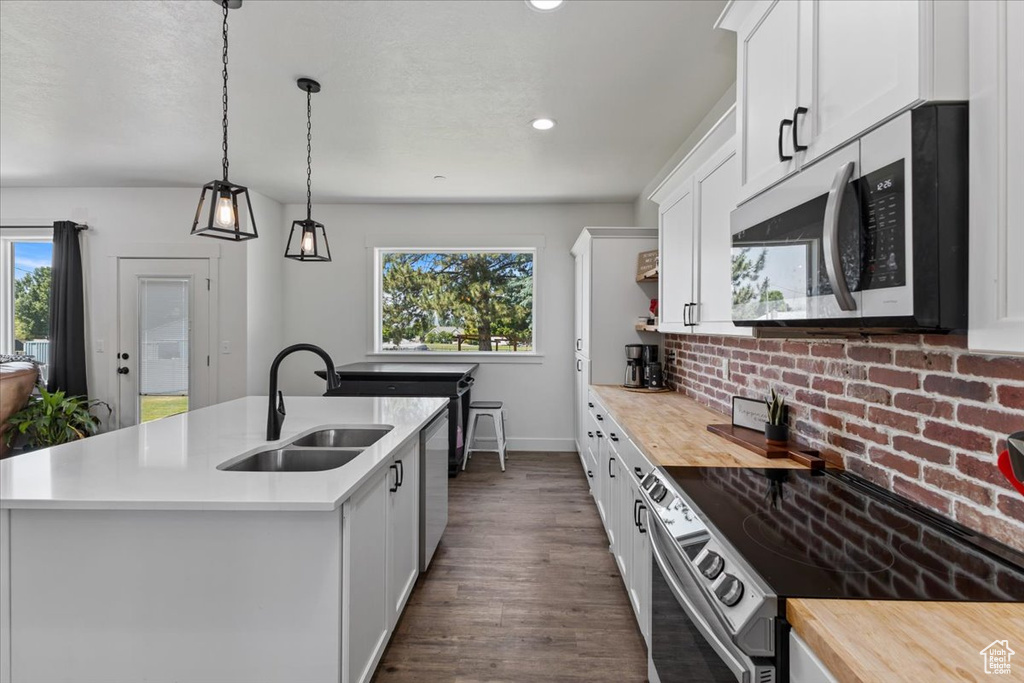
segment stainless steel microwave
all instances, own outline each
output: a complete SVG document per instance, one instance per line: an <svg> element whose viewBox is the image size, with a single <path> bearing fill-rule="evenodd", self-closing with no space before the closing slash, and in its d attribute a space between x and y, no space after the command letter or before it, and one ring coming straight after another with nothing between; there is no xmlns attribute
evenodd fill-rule
<svg viewBox="0 0 1024 683"><path fill-rule="evenodd" d="M733 291L732 319L737 326L890 329L944 331L967 328L968 223L967 104L929 104L905 113L806 167L798 173L735 209L731 214Z"/></svg>

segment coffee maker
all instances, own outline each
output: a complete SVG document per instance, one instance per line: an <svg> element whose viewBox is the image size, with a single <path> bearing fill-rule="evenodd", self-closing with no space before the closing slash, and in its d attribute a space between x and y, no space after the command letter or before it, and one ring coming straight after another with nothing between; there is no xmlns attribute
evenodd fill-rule
<svg viewBox="0 0 1024 683"><path fill-rule="evenodd" d="M643 345L639 344L626 344L625 349L627 362L623 386L630 388L642 388L644 385Z"/></svg>
<svg viewBox="0 0 1024 683"><path fill-rule="evenodd" d="M656 345L642 345L643 381L643 386L652 389L661 389L664 385L663 375L661 365L658 360L659 347Z"/></svg>

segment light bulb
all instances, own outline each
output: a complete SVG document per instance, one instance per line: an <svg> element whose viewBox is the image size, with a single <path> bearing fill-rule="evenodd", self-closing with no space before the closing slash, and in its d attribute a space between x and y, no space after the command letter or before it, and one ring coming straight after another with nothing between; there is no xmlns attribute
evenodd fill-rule
<svg viewBox="0 0 1024 683"><path fill-rule="evenodd" d="M216 227L231 229L235 229L235 214L232 199L230 194L222 194L217 200L214 223Z"/></svg>
<svg viewBox="0 0 1024 683"><path fill-rule="evenodd" d="M303 254L309 254L313 252L314 248L314 236L312 230L304 230L300 249Z"/></svg>
<svg viewBox="0 0 1024 683"><path fill-rule="evenodd" d="M538 130L544 131L552 129L556 125L556 121L552 119L548 118L538 118L531 121L532 127Z"/></svg>

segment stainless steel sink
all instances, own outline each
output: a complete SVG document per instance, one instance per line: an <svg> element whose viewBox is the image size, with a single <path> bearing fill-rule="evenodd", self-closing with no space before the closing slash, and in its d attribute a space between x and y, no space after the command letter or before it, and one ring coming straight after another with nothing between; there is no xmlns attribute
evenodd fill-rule
<svg viewBox="0 0 1024 683"><path fill-rule="evenodd" d="M336 469L350 462L365 450L364 448L298 448L287 446L285 447L259 452L246 456L240 459L230 460L218 466L218 470L229 471L270 472L309 472Z"/></svg>
<svg viewBox="0 0 1024 683"><path fill-rule="evenodd" d="M294 441L292 445L306 447L322 447L335 448L368 447L375 443L393 429L390 425L380 427L354 428L337 428L327 429L311 433Z"/></svg>

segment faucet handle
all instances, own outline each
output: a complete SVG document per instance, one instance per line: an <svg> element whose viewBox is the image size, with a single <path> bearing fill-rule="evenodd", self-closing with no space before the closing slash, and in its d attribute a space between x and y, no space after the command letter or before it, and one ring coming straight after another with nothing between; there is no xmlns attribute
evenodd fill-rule
<svg viewBox="0 0 1024 683"><path fill-rule="evenodd" d="M282 415L286 415L285 405L283 397L283 392L279 390L278 393L278 403L277 412Z"/></svg>

